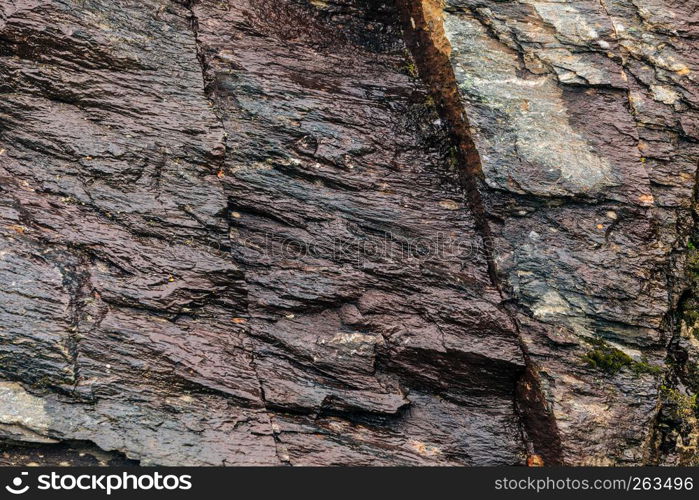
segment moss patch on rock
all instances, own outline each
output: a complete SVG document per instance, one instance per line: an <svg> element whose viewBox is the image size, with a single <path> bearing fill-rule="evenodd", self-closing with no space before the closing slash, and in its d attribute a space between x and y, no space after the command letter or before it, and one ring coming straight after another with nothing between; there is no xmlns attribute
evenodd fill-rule
<svg viewBox="0 0 699 500"><path fill-rule="evenodd" d="M638 375L645 374L652 374L657 375L663 372L661 368L650 364L644 359L640 361L636 361L625 353L613 347L608 343L601 339L589 339L586 341L594 347L582 357L584 362L591 367L611 375L615 375L626 368Z"/></svg>

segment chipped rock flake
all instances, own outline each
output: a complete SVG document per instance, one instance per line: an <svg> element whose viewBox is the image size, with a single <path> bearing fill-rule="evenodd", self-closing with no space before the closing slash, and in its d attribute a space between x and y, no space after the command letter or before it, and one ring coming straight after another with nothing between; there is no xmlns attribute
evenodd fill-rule
<svg viewBox="0 0 699 500"><path fill-rule="evenodd" d="M0 432L10 436L17 440L31 442L56 442L44 434L51 428L51 419L45 408L45 403L42 399L27 392L20 384L11 382L0 382L0 428Z"/></svg>
<svg viewBox="0 0 699 500"><path fill-rule="evenodd" d="M447 14L445 21L446 35L452 43L452 58L456 77L462 92L469 105L467 109L469 118L476 129L476 144L484 160L483 165L486 180L491 186L520 192L550 196L559 195L593 195L612 185L615 181L612 167L607 159L598 155L594 150L570 125L561 91L554 76L547 75L525 78L518 76L519 59L507 47L489 38L486 30L477 20L461 15ZM506 125L495 135L481 133L493 119ZM513 169L516 164L522 164L522 169Z"/></svg>

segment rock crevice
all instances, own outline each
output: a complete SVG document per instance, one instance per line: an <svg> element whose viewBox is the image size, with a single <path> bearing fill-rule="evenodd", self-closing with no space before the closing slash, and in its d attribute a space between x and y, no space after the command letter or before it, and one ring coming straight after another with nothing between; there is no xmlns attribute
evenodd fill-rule
<svg viewBox="0 0 699 500"><path fill-rule="evenodd" d="M450 57L452 49L444 31L442 3L438 0L398 0L398 5L401 12L407 44L416 60L419 73L430 89L436 101L440 115L449 128L455 154L454 168L458 171L458 179L470 209L474 213L484 245L482 250L486 257L492 282L505 300L508 294L507 286L503 286L496 266L493 247L494 242L481 192L485 188L481 160L472 136ZM525 343L520 339L520 345L527 366L517 384L517 406L522 419L525 435L531 455L541 456L545 463L552 465L562 463L560 440L553 415L541 390L539 376L528 355ZM519 337L519 327L515 315L510 315L511 321Z"/></svg>

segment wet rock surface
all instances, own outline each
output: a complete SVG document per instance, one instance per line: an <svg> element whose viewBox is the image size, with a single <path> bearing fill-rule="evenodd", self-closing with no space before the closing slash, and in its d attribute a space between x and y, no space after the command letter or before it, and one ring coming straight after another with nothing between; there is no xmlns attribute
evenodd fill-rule
<svg viewBox="0 0 699 500"><path fill-rule="evenodd" d="M671 0L565 2L450 0L446 2L259 0L196 1L0 0L0 440L30 447L5 449L7 463L84 461L176 465L515 465L541 454L547 463L594 464L690 463L696 452L696 405L687 409L698 388L686 381L697 361L691 334L691 251L699 115L697 111L697 9Z"/></svg>
<svg viewBox="0 0 699 500"><path fill-rule="evenodd" d="M54 444L36 445L6 445L0 446L0 466L24 466L80 467L91 466L135 467L139 463L125 458L121 454L113 452L106 452L89 443L68 441Z"/></svg>
<svg viewBox="0 0 699 500"><path fill-rule="evenodd" d="M436 2L422 2L423 30L430 31L433 44L445 54L479 157L480 191L493 240L493 256L499 277L516 304L519 329L560 435L563 462L595 465L663 461L652 443L666 380L667 347L677 335L676 308L687 286L684 271L688 240L694 223L692 218L697 160L697 137L690 124L697 122L696 8L685 3L616 1L567 2L448 0L443 6Z"/></svg>

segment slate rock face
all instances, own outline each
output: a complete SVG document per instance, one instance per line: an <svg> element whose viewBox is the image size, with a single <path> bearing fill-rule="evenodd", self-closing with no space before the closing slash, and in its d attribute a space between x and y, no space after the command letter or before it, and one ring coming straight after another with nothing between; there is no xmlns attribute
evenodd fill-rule
<svg viewBox="0 0 699 500"><path fill-rule="evenodd" d="M491 1L249 0L203 1L0 0L0 312L0 440L43 447L89 442L122 460L165 465L516 465L536 453L547 463L594 464L689 463L696 458L694 408L680 405L698 389L686 380L697 360L691 342L692 281L686 275L697 162L697 11L683 2L585 2Z"/></svg>
<svg viewBox="0 0 699 500"><path fill-rule="evenodd" d="M430 33L431 43L444 54L479 157L480 189L493 239L492 252L497 271L517 305L517 318L526 348L538 372L561 439L563 462L583 464L641 463L662 460L653 450L667 345L677 335L676 306L686 288L683 266L692 220L697 160L697 99L696 7L672 2L567 2L450 0L443 5L428 1L412 9L420 29ZM443 71L426 63L426 73Z"/></svg>

